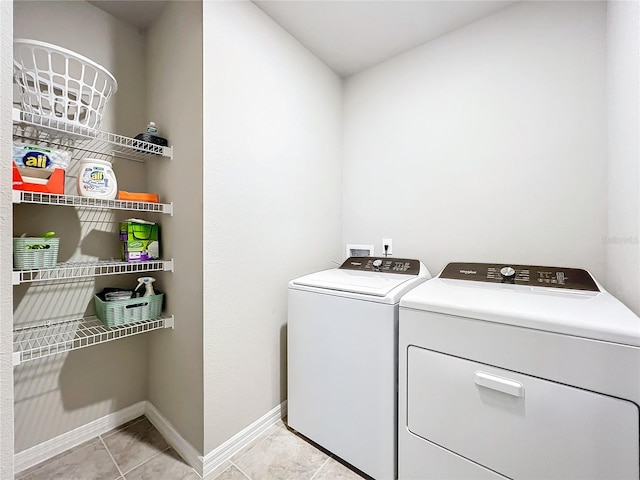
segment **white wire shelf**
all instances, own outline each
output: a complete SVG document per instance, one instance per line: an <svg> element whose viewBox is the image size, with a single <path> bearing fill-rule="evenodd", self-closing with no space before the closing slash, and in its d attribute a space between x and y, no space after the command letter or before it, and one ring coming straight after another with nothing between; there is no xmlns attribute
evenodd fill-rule
<svg viewBox="0 0 640 480"><path fill-rule="evenodd" d="M173 215L173 203L165 204L162 203L114 200L68 195L33 192L17 190L12 190L12 199L14 204L24 203L68 206L103 209L122 210L152 212Z"/></svg>
<svg viewBox="0 0 640 480"><path fill-rule="evenodd" d="M13 107L13 137L29 142L54 146L65 149L71 148L100 157L109 157L113 156L124 159L143 162L148 159L158 156L173 158L173 148L156 145L152 143L69 123L57 118L28 113Z"/></svg>
<svg viewBox="0 0 640 480"><path fill-rule="evenodd" d="M174 266L173 259L165 261L161 260L155 261L127 262L111 260L92 262L71 262L59 263L54 268L12 271L12 279L13 285L32 282L77 279L120 274L150 272L155 271L168 271L173 272Z"/></svg>
<svg viewBox="0 0 640 480"><path fill-rule="evenodd" d="M105 327L97 317L88 317L39 326L13 329L13 365L53 355L99 344L155 330L174 327L174 315L158 317L154 319L136 322L117 327Z"/></svg>

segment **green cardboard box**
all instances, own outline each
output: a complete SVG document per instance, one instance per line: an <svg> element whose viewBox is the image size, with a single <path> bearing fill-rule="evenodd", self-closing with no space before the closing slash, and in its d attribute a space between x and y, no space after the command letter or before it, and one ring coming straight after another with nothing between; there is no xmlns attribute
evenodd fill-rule
<svg viewBox="0 0 640 480"><path fill-rule="evenodd" d="M160 258L159 228L158 224L137 219L129 219L120 223L119 234L121 245L122 260L127 262L155 260Z"/></svg>

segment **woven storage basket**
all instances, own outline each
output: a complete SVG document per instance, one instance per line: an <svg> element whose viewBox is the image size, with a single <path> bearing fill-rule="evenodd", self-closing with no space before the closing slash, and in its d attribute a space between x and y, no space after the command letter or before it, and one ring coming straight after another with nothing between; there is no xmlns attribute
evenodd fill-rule
<svg viewBox="0 0 640 480"><path fill-rule="evenodd" d="M111 73L95 62L72 51L50 44L34 40L14 39L14 78L19 90L21 107L24 112L55 118L70 123L93 129L101 128L103 109L110 98L117 90L117 82Z"/></svg>
<svg viewBox="0 0 640 480"><path fill-rule="evenodd" d="M24 237L13 238L13 247L14 269L21 270L26 270L48 268L52 268L56 266L58 257L59 245L59 238Z"/></svg>
<svg viewBox="0 0 640 480"><path fill-rule="evenodd" d="M135 322L153 319L161 315L164 294L156 291L156 295L115 301L105 301L98 295L94 295L96 315L103 323L106 327L115 327Z"/></svg>

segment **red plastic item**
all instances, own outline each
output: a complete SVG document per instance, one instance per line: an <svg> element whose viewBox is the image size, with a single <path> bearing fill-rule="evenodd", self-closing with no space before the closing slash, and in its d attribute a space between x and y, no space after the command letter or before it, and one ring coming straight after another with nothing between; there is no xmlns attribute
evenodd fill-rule
<svg viewBox="0 0 640 480"><path fill-rule="evenodd" d="M46 184L33 183L28 181L29 177L24 177L14 162L13 167L13 190L19 190L55 194L64 194L65 173L64 169L54 169L48 179ZM32 170L26 167L21 170L24 172ZM42 169L31 169L33 170L40 170Z"/></svg>

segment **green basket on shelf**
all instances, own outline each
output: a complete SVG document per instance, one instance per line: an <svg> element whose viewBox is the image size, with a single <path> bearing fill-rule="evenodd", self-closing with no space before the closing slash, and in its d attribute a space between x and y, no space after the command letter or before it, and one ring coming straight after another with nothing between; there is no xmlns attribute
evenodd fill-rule
<svg viewBox="0 0 640 480"><path fill-rule="evenodd" d="M58 258L59 244L59 238L27 237L13 238L13 261L14 269L21 270L26 270L48 268L52 268L56 266Z"/></svg>
<svg viewBox="0 0 640 480"><path fill-rule="evenodd" d="M156 295L145 297L132 298L126 300L106 301L97 294L94 296L96 315L106 327L116 327L139 321L149 320L160 316L162 309L164 294L156 291Z"/></svg>

